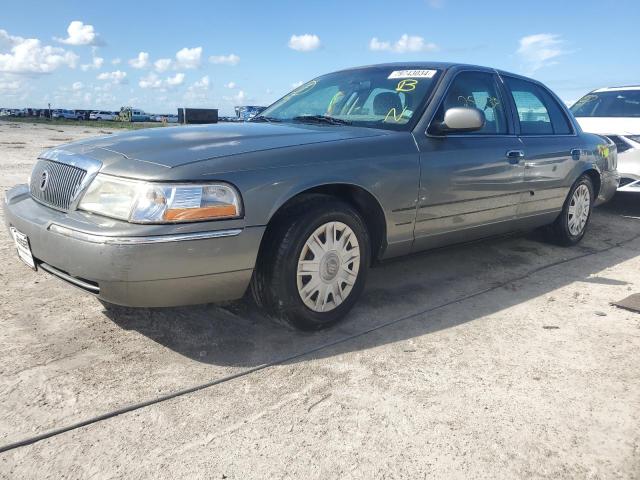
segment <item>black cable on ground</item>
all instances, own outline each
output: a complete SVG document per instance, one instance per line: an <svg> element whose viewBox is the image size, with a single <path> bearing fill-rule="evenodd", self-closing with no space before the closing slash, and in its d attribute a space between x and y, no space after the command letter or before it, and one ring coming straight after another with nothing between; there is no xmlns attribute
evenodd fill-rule
<svg viewBox="0 0 640 480"><path fill-rule="evenodd" d="M479 296L494 291L514 282L523 280L541 271L587 257L606 252L625 245L639 238L640 234L625 241L613 244L606 248L598 250L592 250L574 257L558 261L538 267L526 273L495 285L438 305L389 321L368 329L349 335L302 352L285 357L227 376L192 387L174 392L141 402L128 405L100 415L15 442L0 446L0 453L8 452L17 448L33 444L46 439L102 421L130 412L234 380L273 366L285 363L363 336L382 329L417 317Z"/></svg>

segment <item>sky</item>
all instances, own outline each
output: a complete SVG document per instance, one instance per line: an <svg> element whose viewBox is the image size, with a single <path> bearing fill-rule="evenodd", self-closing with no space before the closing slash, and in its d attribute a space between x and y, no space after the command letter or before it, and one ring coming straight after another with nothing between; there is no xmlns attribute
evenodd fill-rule
<svg viewBox="0 0 640 480"><path fill-rule="evenodd" d="M175 113L177 107L219 108L222 114L233 114L234 105L268 105L298 85L321 74L353 66L402 61L449 61L484 65L530 76L545 83L569 104L592 89L604 86L640 84L640 15L635 1L546 1L387 0L349 1L187 1L40 1L5 1L0 12L0 107L13 108L34 107L119 110L124 104L153 113Z"/></svg>

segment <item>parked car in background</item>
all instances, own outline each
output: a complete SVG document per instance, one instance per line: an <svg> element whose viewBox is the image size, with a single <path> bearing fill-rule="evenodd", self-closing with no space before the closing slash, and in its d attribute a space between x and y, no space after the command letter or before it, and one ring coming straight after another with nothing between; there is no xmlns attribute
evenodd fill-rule
<svg viewBox="0 0 640 480"><path fill-rule="evenodd" d="M0 112L0 116L7 116L11 115L11 113L9 109L1 109Z"/></svg>
<svg viewBox="0 0 640 480"><path fill-rule="evenodd" d="M623 191L640 193L640 86L628 86L597 89L589 93L576 102L571 108L572 112L584 131L604 135L611 139L617 145L618 157L618 168L621 178L619 191Z"/></svg>
<svg viewBox="0 0 640 480"><path fill-rule="evenodd" d="M111 121L116 120L117 116L113 112L107 111L94 111L90 113L89 118L90 120L94 120Z"/></svg>
<svg viewBox="0 0 640 480"><path fill-rule="evenodd" d="M235 111L238 118L243 121L247 121L253 118L257 115L264 111L266 107L262 106L236 106Z"/></svg>
<svg viewBox="0 0 640 480"><path fill-rule="evenodd" d="M136 109L132 109L132 113L131 120L133 122L139 122L150 121L150 115L146 113L142 110Z"/></svg>
<svg viewBox="0 0 640 480"><path fill-rule="evenodd" d="M149 116L149 121L158 122L162 122L166 121L168 123L177 123L178 121L178 116L174 114L153 114Z"/></svg>
<svg viewBox="0 0 640 480"><path fill-rule="evenodd" d="M80 120L84 118L83 114L75 112L74 110L59 109L52 112L52 118L56 118L74 120Z"/></svg>
<svg viewBox="0 0 640 480"><path fill-rule="evenodd" d="M443 63L402 63L355 68L317 77L287 94L249 122L148 129L59 146L42 154L32 170L29 185L18 185L6 193L5 219L21 259L33 268L45 270L109 303L148 307L205 303L241 298L249 286L258 304L272 315L303 329L318 329L334 324L348 313L363 290L370 264L417 251L516 230L547 226L555 242L568 246L577 244L585 235L594 204L611 198L618 186L615 145L602 136L583 133L566 107L544 84L521 76L484 67Z"/></svg>

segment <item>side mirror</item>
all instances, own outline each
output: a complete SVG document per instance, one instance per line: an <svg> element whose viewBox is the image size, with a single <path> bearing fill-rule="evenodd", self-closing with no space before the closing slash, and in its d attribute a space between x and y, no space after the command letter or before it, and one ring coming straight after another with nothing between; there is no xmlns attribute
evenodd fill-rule
<svg viewBox="0 0 640 480"><path fill-rule="evenodd" d="M448 109L445 111L444 120L440 124L436 125L437 132L442 134L460 132L470 132L477 131L483 128L486 120L483 112L477 108L467 107L454 107Z"/></svg>

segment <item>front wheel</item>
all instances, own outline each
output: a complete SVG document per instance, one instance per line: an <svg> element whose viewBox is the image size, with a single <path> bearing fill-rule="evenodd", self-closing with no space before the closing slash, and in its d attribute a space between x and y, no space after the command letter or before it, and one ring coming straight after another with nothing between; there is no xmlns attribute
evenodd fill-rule
<svg viewBox="0 0 640 480"><path fill-rule="evenodd" d="M252 284L252 290L258 304L262 306L273 316L303 330L317 330L333 325L344 317L355 304L364 287L370 256L369 234L361 216L353 207L339 200L324 196L314 196L296 206L274 227L266 241Z"/></svg>
<svg viewBox="0 0 640 480"><path fill-rule="evenodd" d="M594 201L594 189L592 181L587 175L582 175L573 185L565 202L561 213L552 226L553 239L559 244L565 246L571 246L577 244L584 236L590 219Z"/></svg>

